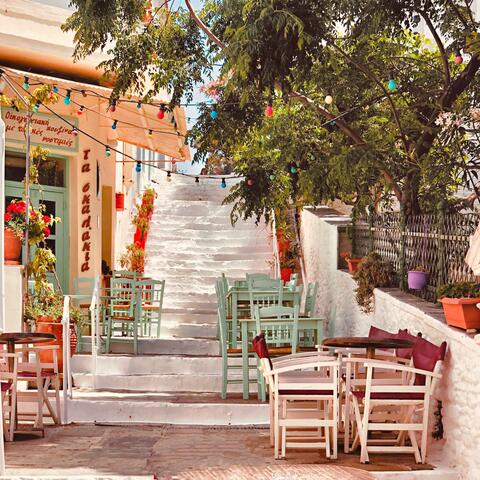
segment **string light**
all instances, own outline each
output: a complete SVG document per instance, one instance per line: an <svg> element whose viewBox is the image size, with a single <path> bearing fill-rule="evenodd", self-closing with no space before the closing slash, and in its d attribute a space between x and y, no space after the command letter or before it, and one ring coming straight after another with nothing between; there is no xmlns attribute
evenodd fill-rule
<svg viewBox="0 0 480 480"><path fill-rule="evenodd" d="M455 55L454 61L456 65L459 65L463 63L463 58L461 54L460 50L456 50Z"/></svg>
<svg viewBox="0 0 480 480"><path fill-rule="evenodd" d="M265 109L265 116L270 117L272 117L274 113L272 105L270 101L269 103Z"/></svg>
<svg viewBox="0 0 480 480"><path fill-rule="evenodd" d="M333 102L333 97L331 95L327 95L325 98L325 102L327 105L331 105Z"/></svg>
<svg viewBox="0 0 480 480"><path fill-rule="evenodd" d="M247 179L247 184L248 186L252 186L254 184L254 180L250 178Z"/></svg>
<svg viewBox="0 0 480 480"><path fill-rule="evenodd" d="M214 120L216 120L218 117L218 113L215 107L213 107L210 113L210 117Z"/></svg>
<svg viewBox="0 0 480 480"><path fill-rule="evenodd" d="M114 120L111 127L114 131L117 127L117 120Z"/></svg>
<svg viewBox="0 0 480 480"><path fill-rule="evenodd" d="M137 161L136 166L136 171L137 173L141 173L142 169L142 166L140 161Z"/></svg>
<svg viewBox="0 0 480 480"><path fill-rule="evenodd" d="M157 118L161 120L164 119L165 113L165 109L164 105L162 105L159 107L159 111L157 113Z"/></svg>
<svg viewBox="0 0 480 480"><path fill-rule="evenodd" d="M116 110L116 102L114 99L110 104L108 110L112 113L114 113Z"/></svg>
<svg viewBox="0 0 480 480"><path fill-rule="evenodd" d="M392 73L390 73L388 84L387 86L390 91L392 91L396 90L397 86L396 82Z"/></svg>
<svg viewBox="0 0 480 480"><path fill-rule="evenodd" d="M169 171L167 171L167 176L166 178L167 182L171 182L172 178L171 177L171 172Z"/></svg>
<svg viewBox="0 0 480 480"><path fill-rule="evenodd" d="M69 105L71 104L71 90L67 90L66 95L64 99L64 104L68 106Z"/></svg>
<svg viewBox="0 0 480 480"><path fill-rule="evenodd" d="M84 98L88 97L87 96L87 92L86 94L85 90L81 90L81 93Z"/></svg>
<svg viewBox="0 0 480 480"><path fill-rule="evenodd" d="M105 152L106 157L110 157L111 153L111 151L108 145L107 147L106 145Z"/></svg>
<svg viewBox="0 0 480 480"><path fill-rule="evenodd" d="M223 189L225 189L227 186L225 179L226 178L222 178L222 180L220 186Z"/></svg>
<svg viewBox="0 0 480 480"><path fill-rule="evenodd" d="M32 106L32 110L34 113L38 113L40 107L40 103L38 102L37 101L33 107Z"/></svg>
<svg viewBox="0 0 480 480"><path fill-rule="evenodd" d="M72 131L72 135L76 137L77 135L78 137L78 129L77 131L76 127L73 127Z"/></svg>
<svg viewBox="0 0 480 480"><path fill-rule="evenodd" d="M199 184L199 178L197 175L195 178L195 183L198 184Z"/></svg>
<svg viewBox="0 0 480 480"><path fill-rule="evenodd" d="M59 91L58 87L55 85L53 85L53 91L54 93L58 93Z"/></svg>
<svg viewBox="0 0 480 480"><path fill-rule="evenodd" d="M25 75L23 85L23 89L28 90L30 86L29 82L29 78L30 77L26 76Z"/></svg>
<svg viewBox="0 0 480 480"><path fill-rule="evenodd" d="M271 181L275 180L275 175L271 174L269 177L269 178Z"/></svg>
<svg viewBox="0 0 480 480"><path fill-rule="evenodd" d="M141 100L137 101L137 106L136 104L137 109L141 109L142 105L141 101L139 101Z"/></svg>
<svg viewBox="0 0 480 480"><path fill-rule="evenodd" d="M152 130L149 130L147 134L148 139L149 138L152 138L153 133Z"/></svg>
<svg viewBox="0 0 480 480"><path fill-rule="evenodd" d="M294 165L293 164L290 168L290 172L293 174L296 174L297 172L298 171L296 166Z"/></svg>
<svg viewBox="0 0 480 480"><path fill-rule="evenodd" d="M77 115L80 116L81 116L84 110L84 106L80 106L80 107L77 111Z"/></svg>

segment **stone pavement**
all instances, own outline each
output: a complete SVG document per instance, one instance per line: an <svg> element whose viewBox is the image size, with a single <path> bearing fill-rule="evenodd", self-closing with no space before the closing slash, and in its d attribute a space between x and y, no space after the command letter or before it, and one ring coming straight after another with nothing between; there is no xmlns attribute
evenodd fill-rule
<svg viewBox="0 0 480 480"><path fill-rule="evenodd" d="M237 480L254 478L276 480L329 479L341 480L374 478L365 470L390 471L409 471L418 469L410 455L372 456L370 465L360 465L357 455L339 455L338 461L327 461L323 452L288 450L286 460L274 460L267 429L258 428L208 427L183 427L167 425L153 426L130 425L126 426L82 425L70 425L62 427L49 427L44 438L26 436L6 445L7 477L64 478L80 477L87 478L148 478L190 480L214 479ZM427 465L422 468L433 468Z"/></svg>

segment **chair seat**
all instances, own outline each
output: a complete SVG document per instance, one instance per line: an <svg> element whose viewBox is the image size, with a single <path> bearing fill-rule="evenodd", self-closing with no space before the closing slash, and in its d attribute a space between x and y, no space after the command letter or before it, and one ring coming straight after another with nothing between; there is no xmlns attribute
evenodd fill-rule
<svg viewBox="0 0 480 480"><path fill-rule="evenodd" d="M228 348L227 351L227 353L234 354L234 353L238 353L238 354L242 353L242 348ZM249 348L248 351L250 353L255 353L255 351L253 348Z"/></svg>
<svg viewBox="0 0 480 480"><path fill-rule="evenodd" d="M135 320L135 317L131 316L124 316L118 315L120 316L110 316L111 319L114 320L128 321L132 321Z"/></svg>
<svg viewBox="0 0 480 480"><path fill-rule="evenodd" d="M22 372L18 372L17 377L20 378L22 377L33 378L37 376L37 373L33 371L24 371ZM55 375L55 371L52 369L42 369L41 374L40 372L41 377L48 377L54 375Z"/></svg>
<svg viewBox="0 0 480 480"><path fill-rule="evenodd" d="M371 394L371 399L384 400L423 400L424 394L420 392L375 392ZM365 396L365 391L354 391L352 392L358 400L362 400Z"/></svg>
<svg viewBox="0 0 480 480"><path fill-rule="evenodd" d="M310 395L333 395L333 391L331 390L315 390L289 389L285 389L283 390L279 390L279 394L282 395L303 395L301 396Z"/></svg>

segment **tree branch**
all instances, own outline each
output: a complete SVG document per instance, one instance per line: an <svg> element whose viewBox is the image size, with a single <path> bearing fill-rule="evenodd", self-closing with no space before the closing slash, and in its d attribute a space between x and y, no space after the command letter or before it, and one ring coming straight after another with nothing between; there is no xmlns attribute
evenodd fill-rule
<svg viewBox="0 0 480 480"><path fill-rule="evenodd" d="M454 0L448 0L448 2L456 14L458 18L463 25L466 29L469 29L469 27L468 23L461 13L457 6L455 5Z"/></svg>
<svg viewBox="0 0 480 480"><path fill-rule="evenodd" d="M191 16L194 21L202 31L206 34L208 38L220 48L223 49L225 48L225 44L215 35L213 33L204 23L198 16L190 1L191 0L185 0L186 5L189 11Z"/></svg>
<svg viewBox="0 0 480 480"><path fill-rule="evenodd" d="M428 27L436 43L440 53L444 69L444 86L446 91L450 83L451 79L450 70L448 62L448 59L445 48L441 39L432 22L429 17L425 11L420 11L421 15Z"/></svg>

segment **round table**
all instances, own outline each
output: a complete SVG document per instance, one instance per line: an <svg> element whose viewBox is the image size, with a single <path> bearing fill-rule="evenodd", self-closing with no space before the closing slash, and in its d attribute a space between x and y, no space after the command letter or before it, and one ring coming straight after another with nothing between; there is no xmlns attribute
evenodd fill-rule
<svg viewBox="0 0 480 480"><path fill-rule="evenodd" d="M55 335L47 333L14 332L7 332L0 334L0 344L6 344L8 353L15 353L15 344L32 344L53 341L56 339ZM14 359L9 357L9 370L13 372Z"/></svg>
<svg viewBox="0 0 480 480"><path fill-rule="evenodd" d="M365 348L367 352L367 358L371 359L375 358L375 349L386 349L409 348L413 347L413 342L405 339L387 338L354 337L337 337L333 338L323 339L322 344L329 347L342 348Z"/></svg>

